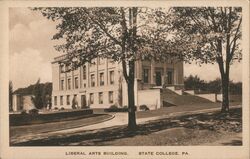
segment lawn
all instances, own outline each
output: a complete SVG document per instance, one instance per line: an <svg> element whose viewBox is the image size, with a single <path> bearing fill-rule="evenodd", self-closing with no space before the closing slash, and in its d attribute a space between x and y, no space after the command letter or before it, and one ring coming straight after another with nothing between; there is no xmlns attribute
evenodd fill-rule
<svg viewBox="0 0 250 159"><path fill-rule="evenodd" d="M51 132L61 130L79 127L91 125L97 123L103 122L103 121L111 119L114 116L107 114L93 114L91 115L86 116L83 118L77 118L73 120L61 121L48 123L40 124L29 125L21 126L11 126L10 129L10 138L12 141L23 136L27 136L42 133Z"/></svg>
<svg viewBox="0 0 250 159"><path fill-rule="evenodd" d="M56 134L44 139L37 139L21 143L13 144L11 145L22 146L106 146L110 145L115 146L157 146L188 145L207 145L208 143L212 143L220 139L229 137L242 132L242 111L241 108L231 109L229 116L221 115L219 111L211 113L205 113L190 115L181 116L175 117L152 121L148 123L139 125L137 131L132 131L128 130L126 126L119 126L92 131L76 132L69 133L62 135L58 135ZM242 144L241 140L237 141L237 146ZM235 143L230 143L226 145L236 145Z"/></svg>
<svg viewBox="0 0 250 159"><path fill-rule="evenodd" d="M221 103L205 103L199 104L201 103L195 103L197 104L187 105L181 105L169 107L159 108L161 109L146 111L140 111L136 112L136 117L138 118L142 118L155 117L160 116L167 115L171 113L174 113L188 111L192 111L208 109L215 108L221 108ZM232 105L241 105L241 102L233 102L229 104Z"/></svg>

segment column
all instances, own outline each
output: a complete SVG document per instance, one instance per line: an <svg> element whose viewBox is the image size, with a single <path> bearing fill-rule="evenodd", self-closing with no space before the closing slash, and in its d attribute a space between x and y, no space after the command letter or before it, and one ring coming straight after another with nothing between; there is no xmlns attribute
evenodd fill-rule
<svg viewBox="0 0 250 159"><path fill-rule="evenodd" d="M141 79L142 81L142 70L143 72L142 67L142 61L140 60L138 60L138 79Z"/></svg>
<svg viewBox="0 0 250 159"><path fill-rule="evenodd" d="M98 56L96 59L96 86L95 84L96 87L100 86L99 83L99 60L100 60Z"/></svg>
<svg viewBox="0 0 250 159"><path fill-rule="evenodd" d="M80 84L79 88L82 88L82 79L83 81L82 77L83 65L78 68L79 72L79 81L80 83L79 86Z"/></svg>
<svg viewBox="0 0 250 159"><path fill-rule="evenodd" d="M164 60L163 67L163 77L162 84L165 85L167 84L167 64Z"/></svg>
<svg viewBox="0 0 250 159"><path fill-rule="evenodd" d="M155 61L153 60L151 60L151 69L150 74L151 72L150 77L151 82L150 80L151 85L152 84L155 84Z"/></svg>
<svg viewBox="0 0 250 159"><path fill-rule="evenodd" d="M106 81L104 81L105 85L109 85L109 77L108 79L109 73L109 68L108 70L109 61L107 57L105 62L106 62L105 74L106 76Z"/></svg>
<svg viewBox="0 0 250 159"><path fill-rule="evenodd" d="M90 70L89 72L90 67L89 69L90 66L89 61L86 65L86 77L87 81L86 81L88 89L90 86L90 72L89 74ZM88 98L87 97L87 99L88 99Z"/></svg>
<svg viewBox="0 0 250 159"><path fill-rule="evenodd" d="M74 73L74 69L72 69L72 75L71 82L72 86L71 89L74 90L75 88L75 80Z"/></svg>

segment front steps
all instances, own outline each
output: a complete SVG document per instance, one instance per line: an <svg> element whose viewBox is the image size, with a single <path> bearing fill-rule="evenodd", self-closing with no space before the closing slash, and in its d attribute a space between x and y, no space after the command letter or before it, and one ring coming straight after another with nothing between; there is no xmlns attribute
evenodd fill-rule
<svg viewBox="0 0 250 159"><path fill-rule="evenodd" d="M184 105L192 105L202 103L214 103L204 98L189 94L185 93L179 93L184 91L180 90L174 90L173 92L172 88L162 88L161 91L161 98L163 102L163 107L173 106Z"/></svg>

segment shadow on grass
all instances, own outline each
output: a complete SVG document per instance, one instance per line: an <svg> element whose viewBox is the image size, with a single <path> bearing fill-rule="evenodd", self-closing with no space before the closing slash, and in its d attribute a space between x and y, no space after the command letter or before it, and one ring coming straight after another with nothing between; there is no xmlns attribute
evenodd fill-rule
<svg viewBox="0 0 250 159"><path fill-rule="evenodd" d="M178 127L183 127L193 129L197 129L201 130L204 129L213 131L217 131L219 125L232 121L241 123L241 114L242 114L241 109L231 109L229 117L222 115L218 112L214 113L207 113L192 115L187 115L179 117L169 118L153 121L143 124L138 125L137 130L131 131L127 129L127 126L119 126L96 130L81 132L76 132L71 134L59 135L55 135L47 137L42 139L32 140L25 142L10 144L12 146L63 146L67 145L78 146L92 146L103 145L104 142L111 141L118 139L129 138L139 135L148 135L152 133L171 128ZM241 128L241 124L236 126Z"/></svg>
<svg viewBox="0 0 250 159"><path fill-rule="evenodd" d="M222 144L222 145L229 146L242 146L242 140L232 140L231 142L223 143Z"/></svg>

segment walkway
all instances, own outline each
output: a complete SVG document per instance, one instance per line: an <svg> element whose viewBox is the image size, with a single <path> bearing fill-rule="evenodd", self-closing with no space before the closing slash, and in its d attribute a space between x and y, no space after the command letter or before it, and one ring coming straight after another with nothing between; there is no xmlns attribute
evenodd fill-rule
<svg viewBox="0 0 250 159"><path fill-rule="evenodd" d="M70 133L72 134L77 132L88 131L97 131L100 129L117 126L126 125L128 121L128 114L126 113L115 113L115 117L113 119L100 123L86 126L75 128L62 130L44 133L31 134L23 136L15 136L11 138L11 143L15 143L29 141L27 140L37 139L48 138L49 136L58 135L68 134ZM141 118L137 119L137 124L142 124L155 120L157 120L171 117L175 117L185 115L196 114L210 112L217 111L221 109L219 108L209 108L211 109L206 109L190 111L186 111L180 112L170 113L160 116L151 117L145 118ZM237 106L231 106L231 108L235 108L242 107L239 105Z"/></svg>

